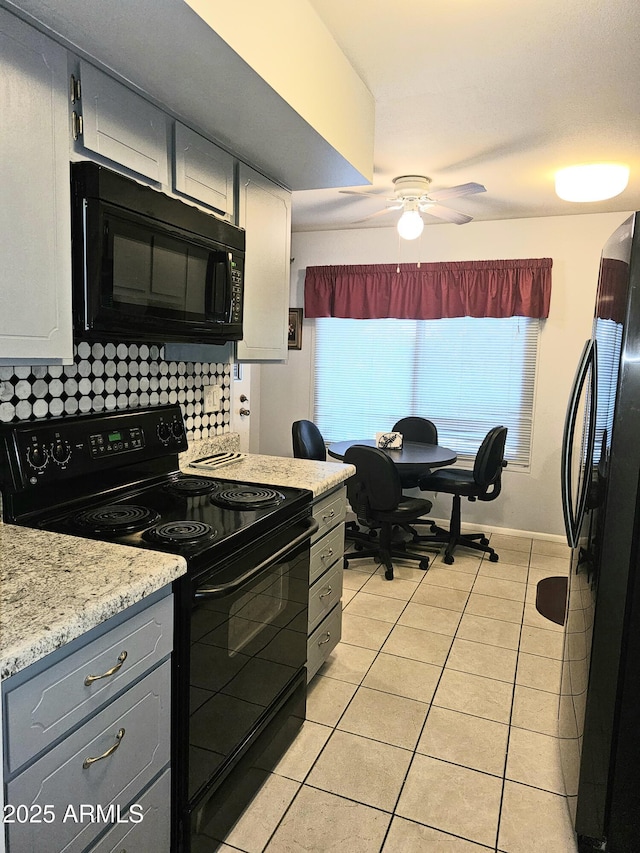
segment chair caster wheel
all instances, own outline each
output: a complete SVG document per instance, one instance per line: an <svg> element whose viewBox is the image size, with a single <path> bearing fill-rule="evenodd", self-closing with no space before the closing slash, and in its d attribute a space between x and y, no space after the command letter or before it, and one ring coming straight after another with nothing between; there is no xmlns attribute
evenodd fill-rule
<svg viewBox="0 0 640 853"><path fill-rule="evenodd" d="M354 544L354 550L356 551L360 551L364 550L364 546L359 542L358 542Z"/></svg>
<svg viewBox="0 0 640 853"><path fill-rule="evenodd" d="M491 555L490 553L489 560L492 562L498 562L499 558L499 555L496 553L492 553Z"/></svg>
<svg viewBox="0 0 640 853"><path fill-rule="evenodd" d="M375 539L377 536L377 531L374 529L370 529L368 534L370 538Z"/></svg>
<svg viewBox="0 0 640 853"><path fill-rule="evenodd" d="M450 565L454 563L454 557L451 555L445 555L443 559L443 563Z"/></svg>
<svg viewBox="0 0 640 853"><path fill-rule="evenodd" d="M485 537L482 537L480 540L480 544L484 546L488 546L489 544L489 539Z"/></svg>
<svg viewBox="0 0 640 853"><path fill-rule="evenodd" d="M420 561L419 564L419 568L424 571L427 571L430 563L428 558L424 558L426 559Z"/></svg>
<svg viewBox="0 0 640 853"><path fill-rule="evenodd" d="M385 579L388 580L393 580L394 576L393 571L393 569L389 569L385 570Z"/></svg>

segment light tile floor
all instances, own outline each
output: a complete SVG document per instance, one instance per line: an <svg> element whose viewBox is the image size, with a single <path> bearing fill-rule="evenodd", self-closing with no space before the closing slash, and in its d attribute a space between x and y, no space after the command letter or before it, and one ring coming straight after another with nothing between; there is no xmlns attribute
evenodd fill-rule
<svg viewBox="0 0 640 853"><path fill-rule="evenodd" d="M487 853L576 852L575 838L569 821L555 736L563 630L535 610L536 583L544 577L567 572L569 549L554 543L495 534L490 541L501 557L496 564L460 548L451 567L436 557L426 574L409 563L395 566L395 579L389 583L373 560L352 560L344 578L342 641L310 685L307 718L298 737L219 849L249 853L414 853Z"/></svg>

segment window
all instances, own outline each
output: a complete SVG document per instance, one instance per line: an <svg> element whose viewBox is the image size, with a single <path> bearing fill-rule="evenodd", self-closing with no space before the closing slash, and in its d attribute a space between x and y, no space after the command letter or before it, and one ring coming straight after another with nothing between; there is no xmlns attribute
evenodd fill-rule
<svg viewBox="0 0 640 853"><path fill-rule="evenodd" d="M473 458L485 434L496 425L508 426L506 457L513 466L528 467L530 458L536 365L540 320L525 317L491 318L460 317L425 321L389 319L361 320L319 317L316 321L315 405L314 420L327 441L374 436L376 432L390 429L399 418L410 415L425 416L437 424L440 444L457 449L459 458Z"/></svg>

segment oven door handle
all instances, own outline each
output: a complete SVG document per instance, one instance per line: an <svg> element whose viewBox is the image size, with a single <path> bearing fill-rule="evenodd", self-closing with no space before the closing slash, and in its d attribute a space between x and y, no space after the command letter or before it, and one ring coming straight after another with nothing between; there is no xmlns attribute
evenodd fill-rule
<svg viewBox="0 0 640 853"><path fill-rule="evenodd" d="M318 522L313 518L308 518L307 523L307 529L265 560L242 575L227 583L216 586L208 586L199 588L194 592L193 597L195 601L222 597L240 588L246 583L275 563L288 553L311 537L319 528Z"/></svg>

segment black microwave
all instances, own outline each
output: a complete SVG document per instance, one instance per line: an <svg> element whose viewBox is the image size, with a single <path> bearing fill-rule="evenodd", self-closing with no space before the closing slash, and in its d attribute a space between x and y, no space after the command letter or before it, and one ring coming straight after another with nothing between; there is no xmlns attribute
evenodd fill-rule
<svg viewBox="0 0 640 853"><path fill-rule="evenodd" d="M72 198L72 255L74 334L77 340L221 343L242 339L245 232L223 220L89 161L71 164Z"/></svg>

